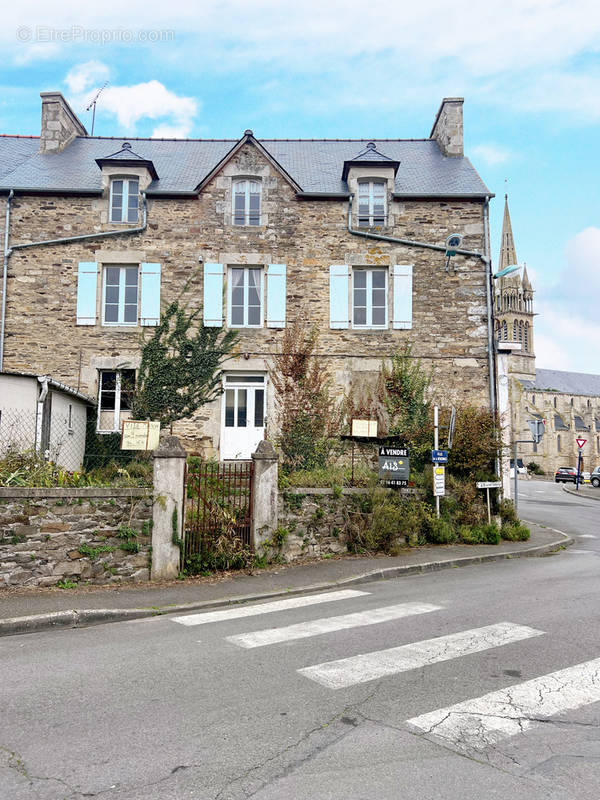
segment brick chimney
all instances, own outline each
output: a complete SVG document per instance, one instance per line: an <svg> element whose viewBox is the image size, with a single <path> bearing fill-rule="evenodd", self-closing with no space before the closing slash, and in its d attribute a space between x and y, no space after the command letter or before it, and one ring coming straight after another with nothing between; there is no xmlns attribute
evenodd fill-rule
<svg viewBox="0 0 600 800"><path fill-rule="evenodd" d="M429 138L436 140L443 154L452 157L462 157L464 153L463 126L463 108L464 98L444 98L437 113L431 133Z"/></svg>
<svg viewBox="0 0 600 800"><path fill-rule="evenodd" d="M87 131L75 114L61 93L57 91L41 92L42 104L40 148L40 153L59 153L77 136L88 136Z"/></svg>

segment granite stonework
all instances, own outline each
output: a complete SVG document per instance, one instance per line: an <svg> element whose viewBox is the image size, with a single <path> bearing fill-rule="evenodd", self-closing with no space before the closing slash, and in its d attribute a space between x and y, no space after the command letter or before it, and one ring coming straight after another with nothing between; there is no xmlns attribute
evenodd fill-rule
<svg viewBox="0 0 600 800"><path fill-rule="evenodd" d="M353 515L361 515L361 501L369 493L367 489L355 488L347 488L340 491L324 488L295 488L279 492L278 514L279 538L282 542L280 554L287 562L307 556L320 556L347 552L347 529Z"/></svg>
<svg viewBox="0 0 600 800"><path fill-rule="evenodd" d="M38 489L12 488L0 488L0 586L50 586L66 581L94 584L106 584L149 580L152 507L151 491L143 489L58 488ZM124 538L117 536L123 526L136 532L137 537ZM136 554L121 548L129 542L137 542L139 550Z"/></svg>

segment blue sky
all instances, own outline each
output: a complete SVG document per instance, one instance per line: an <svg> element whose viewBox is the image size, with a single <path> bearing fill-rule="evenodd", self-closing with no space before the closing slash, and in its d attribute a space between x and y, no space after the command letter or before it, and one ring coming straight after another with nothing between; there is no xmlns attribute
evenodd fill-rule
<svg viewBox="0 0 600 800"><path fill-rule="evenodd" d="M97 105L96 135L237 138L249 127L258 137L427 138L442 96L465 97L465 150L496 197L492 204L492 253L497 262L504 194L507 190L519 262L526 262L536 293L535 347L538 367L599 373L600 225L600 6L596 0L489 0L476 6L471 0L405 2L396 0L253 0L173 0L166 4L106 1L89 7L80 0L63 0L57 5L26 0L3 10L0 130L5 133L39 134L40 90L61 89L89 130L92 115L84 110L100 86L109 81Z"/></svg>

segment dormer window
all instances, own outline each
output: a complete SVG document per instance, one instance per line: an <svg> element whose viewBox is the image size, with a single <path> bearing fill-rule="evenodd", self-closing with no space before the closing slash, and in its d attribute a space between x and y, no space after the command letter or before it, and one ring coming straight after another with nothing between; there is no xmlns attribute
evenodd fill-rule
<svg viewBox="0 0 600 800"><path fill-rule="evenodd" d="M359 227L382 227L385 225L386 213L386 181L360 181L358 185L358 223Z"/></svg>
<svg viewBox="0 0 600 800"><path fill-rule="evenodd" d="M261 182L254 180L244 179L235 181L233 187L233 221L234 225L251 226L259 226L261 223L260 217L261 213Z"/></svg>
<svg viewBox="0 0 600 800"><path fill-rule="evenodd" d="M139 180L136 178L116 178L111 181L110 210L110 221L116 223L136 223L138 220L139 202Z"/></svg>

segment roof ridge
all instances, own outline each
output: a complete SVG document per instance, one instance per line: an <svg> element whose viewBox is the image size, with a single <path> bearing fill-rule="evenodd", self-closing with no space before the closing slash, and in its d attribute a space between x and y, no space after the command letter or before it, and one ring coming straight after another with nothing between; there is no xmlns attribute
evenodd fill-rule
<svg viewBox="0 0 600 800"><path fill-rule="evenodd" d="M30 139L39 139L42 138L38 135L31 135L11 134L0 134L0 138L7 138Z"/></svg>
<svg viewBox="0 0 600 800"><path fill-rule="evenodd" d="M281 142L399 142L436 142L428 137L414 138L383 138L377 137L343 138L328 137L318 138L284 138L262 137L254 137L258 141ZM103 136L78 136L74 139L85 140L104 140L161 142L165 141L184 142L239 142L240 138L181 138L167 137ZM39 136L35 137L23 136L22 138L40 138ZM12 136L5 133L4 136Z"/></svg>

